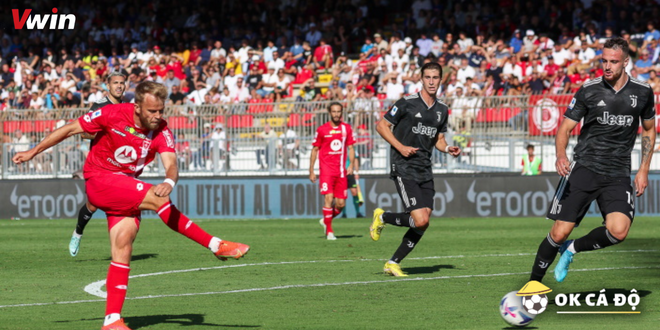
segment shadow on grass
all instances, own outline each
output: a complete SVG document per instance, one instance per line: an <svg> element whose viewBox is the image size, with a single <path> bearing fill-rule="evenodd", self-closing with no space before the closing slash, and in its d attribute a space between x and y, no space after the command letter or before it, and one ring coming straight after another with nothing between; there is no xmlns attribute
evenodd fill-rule
<svg viewBox="0 0 660 330"><path fill-rule="evenodd" d="M147 253L145 254L133 255L131 259L131 261L137 261L149 259L158 257L158 254L151 253ZM107 258L104 260L111 261L111 257Z"/></svg>
<svg viewBox="0 0 660 330"><path fill-rule="evenodd" d="M182 326L202 326L228 328L260 328L260 325L223 324L210 323L204 322L205 316L202 314L182 314L178 315L150 315L131 317L124 318L127 325L133 329L138 329L149 326L163 324L178 324Z"/></svg>
<svg viewBox="0 0 660 330"><path fill-rule="evenodd" d="M539 329L538 327L518 327L510 326L512 327L506 327L501 329L504 330L508 330L513 329L520 330L520 329L524 330L528 330Z"/></svg>
<svg viewBox="0 0 660 330"><path fill-rule="evenodd" d="M402 270L407 273L411 275L414 274L429 274L437 272L441 269L455 269L455 265L433 265L435 266L413 267L406 267Z"/></svg>

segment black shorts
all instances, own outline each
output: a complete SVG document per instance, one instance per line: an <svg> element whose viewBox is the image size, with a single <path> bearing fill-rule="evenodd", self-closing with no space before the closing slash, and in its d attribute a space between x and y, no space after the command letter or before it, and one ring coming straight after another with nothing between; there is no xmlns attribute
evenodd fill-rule
<svg viewBox="0 0 660 330"><path fill-rule="evenodd" d="M410 213L411 211L422 208L429 208L433 211L435 193L433 180L431 180L419 183L413 180L409 180L396 176L393 179L402 202L403 202L406 212Z"/></svg>
<svg viewBox="0 0 660 330"><path fill-rule="evenodd" d="M355 178L353 174L345 176L347 177L347 186L349 189L352 188L357 188L357 184Z"/></svg>
<svg viewBox="0 0 660 330"><path fill-rule="evenodd" d="M596 200L603 218L610 213L619 212L628 216L632 222L635 213L634 204L634 195L630 177L612 177L598 174L574 161L573 167L568 176L561 178L546 217L553 220L561 220L574 223L578 226L587 212L592 202Z"/></svg>

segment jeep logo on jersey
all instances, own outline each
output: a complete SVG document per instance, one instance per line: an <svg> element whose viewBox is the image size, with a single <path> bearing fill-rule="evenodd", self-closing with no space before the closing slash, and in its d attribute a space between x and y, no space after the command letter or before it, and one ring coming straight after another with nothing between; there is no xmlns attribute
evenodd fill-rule
<svg viewBox="0 0 660 330"><path fill-rule="evenodd" d="M114 155L116 160L120 163L123 164L127 164L135 162L137 159L137 155L136 151L133 147L129 146L122 146L116 150Z"/></svg>
<svg viewBox="0 0 660 330"><path fill-rule="evenodd" d="M417 134L426 135L430 137L434 137L435 136L437 132L437 128L433 127L429 127L422 124L423 123L418 123L418 125L417 126L412 128L413 133Z"/></svg>
<svg viewBox="0 0 660 330"><path fill-rule="evenodd" d="M336 139L331 142L330 146L333 151L338 151L342 148L342 144L340 140L338 139Z"/></svg>
<svg viewBox="0 0 660 330"><path fill-rule="evenodd" d="M608 111L605 111L602 117L597 118L598 124L608 125L631 126L635 118L631 115L610 115Z"/></svg>

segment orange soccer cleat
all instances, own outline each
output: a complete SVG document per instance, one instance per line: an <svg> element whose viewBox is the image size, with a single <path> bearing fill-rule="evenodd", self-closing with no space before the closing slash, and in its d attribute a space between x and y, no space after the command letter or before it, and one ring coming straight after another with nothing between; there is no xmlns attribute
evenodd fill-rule
<svg viewBox="0 0 660 330"><path fill-rule="evenodd" d="M229 258L239 259L245 255L250 250L250 246L245 244L227 241L223 240L220 244L218 252L215 253L215 255L219 260L225 261Z"/></svg>
<svg viewBox="0 0 660 330"><path fill-rule="evenodd" d="M126 326L122 318L108 325L102 327L101 330L132 330Z"/></svg>

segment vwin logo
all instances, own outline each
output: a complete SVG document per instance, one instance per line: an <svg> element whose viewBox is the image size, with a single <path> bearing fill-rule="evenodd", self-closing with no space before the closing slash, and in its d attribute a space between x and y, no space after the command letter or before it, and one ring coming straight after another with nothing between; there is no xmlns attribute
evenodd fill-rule
<svg viewBox="0 0 660 330"><path fill-rule="evenodd" d="M72 14L57 14L58 10L57 8L52 8L52 14L48 14L42 15L38 14L30 15L32 9L26 9L19 18L19 9L12 9L13 21L15 29L23 29L25 26L28 30L39 29L45 29L49 19L50 21L49 29L75 29L76 16Z"/></svg>

